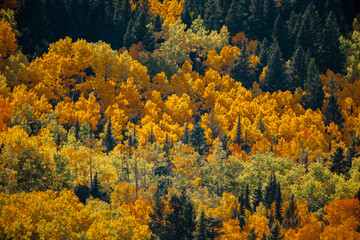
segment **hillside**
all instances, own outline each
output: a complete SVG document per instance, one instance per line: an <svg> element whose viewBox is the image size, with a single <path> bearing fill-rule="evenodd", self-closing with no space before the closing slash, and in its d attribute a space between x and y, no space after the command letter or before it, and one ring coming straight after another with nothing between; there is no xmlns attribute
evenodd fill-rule
<svg viewBox="0 0 360 240"><path fill-rule="evenodd" d="M266 0L179 0L113 0L4 0L0 5L0 239L360 239L360 14L358 1Z"/></svg>

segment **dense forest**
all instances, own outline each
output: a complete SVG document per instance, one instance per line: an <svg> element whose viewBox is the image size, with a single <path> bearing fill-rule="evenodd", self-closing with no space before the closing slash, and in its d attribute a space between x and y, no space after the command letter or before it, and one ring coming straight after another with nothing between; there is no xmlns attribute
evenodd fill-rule
<svg viewBox="0 0 360 240"><path fill-rule="evenodd" d="M156 240L207 239L251 240L310 239L360 239L360 13L360 3L354 0L78 0L1 0L0 6L0 239L152 239Z"/></svg>

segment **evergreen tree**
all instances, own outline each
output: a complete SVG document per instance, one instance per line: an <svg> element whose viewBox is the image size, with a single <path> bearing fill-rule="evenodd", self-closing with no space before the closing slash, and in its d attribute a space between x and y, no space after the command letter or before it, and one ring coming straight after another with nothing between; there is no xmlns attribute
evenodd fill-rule
<svg viewBox="0 0 360 240"><path fill-rule="evenodd" d="M261 182L258 183L258 187L259 188L255 189L254 194L253 206L253 210L256 211L256 209L260 204L263 200L262 193L262 186Z"/></svg>
<svg viewBox="0 0 360 240"><path fill-rule="evenodd" d="M282 18L280 14L279 14L275 20L274 25L272 32L272 38L278 40L280 49L282 54L284 57L284 59L288 59L290 55L291 51L291 47L289 46L289 42L290 40L288 34L288 30L284 20Z"/></svg>
<svg viewBox="0 0 360 240"><path fill-rule="evenodd" d="M264 25L263 19L264 1L262 0L251 0L249 8L249 15L247 25L247 31L252 39L257 39L261 40L264 38L263 29L263 23Z"/></svg>
<svg viewBox="0 0 360 240"><path fill-rule="evenodd" d="M105 134L103 141L103 145L105 148L107 155L110 151L114 150L113 149L116 145L116 143L112 133L112 128L111 119L109 118Z"/></svg>
<svg viewBox="0 0 360 240"><path fill-rule="evenodd" d="M304 101L307 108L312 108L310 109L315 110L321 108L324 97L324 93L322 89L323 85L319 76L320 74L317 67L315 63L315 59L311 58L310 62L307 69L307 76L306 80L304 84L304 89L308 95L306 96Z"/></svg>
<svg viewBox="0 0 360 240"><path fill-rule="evenodd" d="M276 176L273 174L274 175L270 176L269 181L266 187L265 186L265 190L264 203L267 208L270 209L272 204L274 201L276 196L277 188Z"/></svg>
<svg viewBox="0 0 360 240"><path fill-rule="evenodd" d="M233 143L239 145L237 146L241 146L244 142L244 141L242 137L242 133L241 120L239 115L238 117L236 129L235 140L234 138Z"/></svg>
<svg viewBox="0 0 360 240"><path fill-rule="evenodd" d="M245 30L245 22L247 18L246 1L247 0L233 0L228 11L225 22L232 36L236 35L236 33L240 32Z"/></svg>
<svg viewBox="0 0 360 240"><path fill-rule="evenodd" d="M127 48L128 48L133 44L137 43L137 41L135 33L136 32L134 28L134 23L132 17L129 21L124 37L123 41L123 45Z"/></svg>
<svg viewBox="0 0 360 240"><path fill-rule="evenodd" d="M262 24L265 37L270 37L273 29L274 22L278 14L277 13L277 9L275 5L275 1L273 0L264 0L263 19L262 18L263 23Z"/></svg>
<svg viewBox="0 0 360 240"><path fill-rule="evenodd" d="M224 152L225 150L226 154L226 158L227 157L231 154L231 152L228 145L230 138L230 136L225 135L227 134L223 134L219 137L221 138L219 139L222 144L222 148Z"/></svg>
<svg viewBox="0 0 360 240"><path fill-rule="evenodd" d="M166 208L165 210L166 205L162 197L162 195L160 189L158 188L153 197L152 211L150 212L149 217L150 217L149 228L152 232L153 235L155 235L154 238L158 237L160 239L165 239L165 234L166 236L165 229L165 214Z"/></svg>
<svg viewBox="0 0 360 240"><path fill-rule="evenodd" d="M275 204L275 215L276 221L277 219L279 223L282 223L283 218L282 215L282 196L281 192L280 183L278 183L276 187Z"/></svg>
<svg viewBox="0 0 360 240"><path fill-rule="evenodd" d="M221 28L223 24L222 11L219 5L219 0L207 0L205 5L204 8L204 23L206 28L210 30L214 30L219 31Z"/></svg>
<svg viewBox="0 0 360 240"><path fill-rule="evenodd" d="M250 203L250 193L249 186L247 183L246 187L244 199L244 206L247 210L252 211L252 209Z"/></svg>
<svg viewBox="0 0 360 240"><path fill-rule="evenodd" d="M248 51L248 46L246 40L244 40L241 47L241 54L236 56L233 66L230 69L230 73L233 78L237 81L240 81L245 88L249 89L252 85L255 78L254 77L255 68L251 66L250 57L250 55Z"/></svg>
<svg viewBox="0 0 360 240"><path fill-rule="evenodd" d="M185 239L191 240L192 238L193 240L193 234L195 231L196 226L195 215L195 210L193 204L186 194L185 190L184 188L181 194L180 199L180 200L183 204L184 225L185 229Z"/></svg>
<svg viewBox="0 0 360 240"><path fill-rule="evenodd" d="M200 124L198 122L194 127L190 133L190 137L189 141L190 143L200 155L206 154L208 151L208 145L206 142L205 133L204 135L204 130Z"/></svg>
<svg viewBox="0 0 360 240"><path fill-rule="evenodd" d="M338 147L335 152L331 155L331 159L330 171L335 173L339 175L342 174L346 173L346 169L347 169L346 163L344 160L345 158L343 153L343 149L340 147Z"/></svg>
<svg viewBox="0 0 360 240"><path fill-rule="evenodd" d="M267 238L267 240L280 240L284 238L284 237L280 232L280 227L278 223L276 223L271 229L270 234Z"/></svg>
<svg viewBox="0 0 360 240"><path fill-rule="evenodd" d="M198 230L196 234L196 240L207 240L207 229L205 215L203 209L200 215L200 216L200 217L198 221Z"/></svg>
<svg viewBox="0 0 360 240"><path fill-rule="evenodd" d="M351 169L352 165L353 158L357 157L357 153L356 146L358 145L357 142L356 136L356 132L354 131L352 136L350 145L347 149L346 156L345 154L346 170L347 174L350 169Z"/></svg>
<svg viewBox="0 0 360 240"><path fill-rule="evenodd" d="M335 14L331 11L326 19L326 23L321 34L321 43L320 41L321 46L319 49L319 68L321 72L325 72L328 68L335 72L342 72L343 68L342 63L345 61L344 56L340 49L340 39L339 41L341 35Z"/></svg>
<svg viewBox="0 0 360 240"><path fill-rule="evenodd" d="M163 147L163 151L164 151L166 156L169 157L170 149L171 148L169 139L168 138L168 134L166 134L164 143Z"/></svg>
<svg viewBox="0 0 360 240"><path fill-rule="evenodd" d="M101 199L102 195L100 183L98 179L98 176L96 172L95 175L92 181L92 183L90 189L90 193L93 198L96 198Z"/></svg>
<svg viewBox="0 0 360 240"><path fill-rule="evenodd" d="M90 197L90 188L88 186L79 184L75 187L74 191L75 195L79 198L79 201L85 205L86 204L86 200Z"/></svg>
<svg viewBox="0 0 360 240"><path fill-rule="evenodd" d="M306 74L307 70L307 65L305 61L305 52L304 52L302 47L300 45L293 54L291 58L290 68L292 83L291 90L293 91L297 88L299 87L304 88L304 82L307 76Z"/></svg>
<svg viewBox="0 0 360 240"><path fill-rule="evenodd" d="M331 122L336 123L334 124L338 125L338 129L341 130L343 127L344 119L341 113L341 110L339 104L337 103L337 99L334 94L331 94L327 105L324 110L324 114L325 118L324 122L325 126L329 126Z"/></svg>
<svg viewBox="0 0 360 240"><path fill-rule="evenodd" d="M80 139L79 134L80 130L80 126L78 121L76 121L75 126L75 139L78 141Z"/></svg>
<svg viewBox="0 0 360 240"><path fill-rule="evenodd" d="M296 45L297 47L302 46L305 51L309 49L312 54L316 54L317 52L316 47L318 46L319 42L320 27L321 21L318 13L314 4L310 3L306 11L305 11L302 17L302 18L298 33L297 32Z"/></svg>
<svg viewBox="0 0 360 240"><path fill-rule="evenodd" d="M261 240L267 240L267 237L265 233L263 233Z"/></svg>
<svg viewBox="0 0 360 240"><path fill-rule="evenodd" d="M239 212L237 216L239 222L239 226L240 226L242 230L245 225L246 224L245 219L245 212L244 197L243 192L242 192L239 198Z"/></svg>
<svg viewBox="0 0 360 240"><path fill-rule="evenodd" d="M255 233L255 228L251 228L249 234L245 237L249 240L256 240L258 235L259 234Z"/></svg>
<svg viewBox="0 0 360 240"><path fill-rule="evenodd" d="M286 229L292 228L295 229L299 226L301 222L301 218L298 212L296 200L295 199L293 194L287 207L286 206L283 223L283 227Z"/></svg>
<svg viewBox="0 0 360 240"><path fill-rule="evenodd" d="M275 39L272 45L270 51L271 49L269 60L268 62L264 80L260 82L260 86L263 91L271 92L272 93L278 90L280 90L284 91L288 89L289 83L288 79L289 79L285 73L284 63L277 40Z"/></svg>
<svg viewBox="0 0 360 240"><path fill-rule="evenodd" d="M185 225L185 221L183 211L183 203L180 198L177 195L173 194L175 195L171 195L169 202L169 206L171 210L166 214L165 218L166 226L165 224L166 238L164 239L175 240L184 239L184 237L186 233Z"/></svg>
<svg viewBox="0 0 360 240"><path fill-rule="evenodd" d="M262 118L260 117L257 125L257 129L261 131L261 133L264 133L265 131L265 127L262 121Z"/></svg>

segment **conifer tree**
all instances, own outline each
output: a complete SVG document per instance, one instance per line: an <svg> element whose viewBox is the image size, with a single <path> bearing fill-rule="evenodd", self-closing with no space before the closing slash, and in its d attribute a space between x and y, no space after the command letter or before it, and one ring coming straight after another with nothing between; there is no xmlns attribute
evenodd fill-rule
<svg viewBox="0 0 360 240"><path fill-rule="evenodd" d="M102 196L100 183L99 182L97 172L96 172L94 177L92 181L92 183L90 189L90 193L93 198L96 198L101 199Z"/></svg>
<svg viewBox="0 0 360 240"><path fill-rule="evenodd" d="M339 175L345 173L347 168L344 155L343 154L343 149L340 147L338 147L334 153L332 155L330 161L331 159L330 171L335 173Z"/></svg>
<svg viewBox="0 0 360 240"><path fill-rule="evenodd" d="M249 7L249 15L247 25L247 29L251 38L254 39L258 39L260 40L264 38L264 34L262 33L264 21L263 23L263 15L264 5L263 0L251 0Z"/></svg>
<svg viewBox="0 0 360 240"><path fill-rule="evenodd" d="M265 71L265 76L262 82L260 82L260 86L263 91L267 91L272 93L278 90L280 90L284 91L288 89L289 85L289 78L285 73L284 62L277 40L275 39L270 49L270 54L266 72Z"/></svg>
<svg viewBox="0 0 360 240"><path fill-rule="evenodd" d="M292 88L290 89L294 91L294 90L299 87L303 88L304 86L304 82L307 76L306 71L307 73L307 65L305 61L305 53L302 47L300 45L293 54L291 58L290 68L291 74L292 84L291 82Z"/></svg>
<svg viewBox="0 0 360 240"><path fill-rule="evenodd" d="M296 200L293 194L287 207L286 206L283 223L283 227L286 229L292 228L295 229L299 226L301 222L301 218L298 212Z"/></svg>
<svg viewBox="0 0 360 240"><path fill-rule="evenodd" d="M235 139L233 141L233 143L239 145L237 146L241 146L244 142L243 138L242 137L242 133L241 120L239 115L238 117L236 128L236 130Z"/></svg>
<svg viewBox="0 0 360 240"><path fill-rule="evenodd" d="M282 214L282 196L281 192L280 183L277 183L276 186L275 204L275 217L281 225L283 219Z"/></svg>
<svg viewBox="0 0 360 240"><path fill-rule="evenodd" d="M174 194L172 194L169 201L170 212L167 213L165 217L165 221L166 225L165 224L166 238L164 239L174 240L183 239L183 236L184 238L186 232L185 227L185 221L183 211L183 203L180 198L180 197Z"/></svg>
<svg viewBox="0 0 360 240"><path fill-rule="evenodd" d="M136 35L135 34L134 23L132 18L131 18L128 23L124 37L123 44L126 48L128 48L133 44L137 43Z"/></svg>
<svg viewBox="0 0 360 240"><path fill-rule="evenodd" d="M79 198L79 201L85 205L86 204L86 200L89 198L90 194L90 188L88 186L80 184L79 184L75 187L74 191L75 195Z"/></svg>
<svg viewBox="0 0 360 240"><path fill-rule="evenodd" d="M189 239L189 240L193 239L193 235L195 231L196 226L195 215L195 210L193 204L186 194L185 190L184 188L181 194L180 199L180 200L183 204L184 225L185 229L185 239Z"/></svg>
<svg viewBox="0 0 360 240"><path fill-rule="evenodd" d="M278 14L277 13L277 9L275 5L275 1L273 0L264 0L263 18L263 22L262 26L264 27L264 33L266 37L272 36L271 35L271 33L273 28L274 22Z"/></svg>
<svg viewBox="0 0 360 240"><path fill-rule="evenodd" d="M185 124L182 137L181 136L181 141L185 144L189 144L189 140L190 136L188 124L189 124L188 117L186 123L187 124Z"/></svg>
<svg viewBox="0 0 360 240"><path fill-rule="evenodd" d="M111 119L109 118L105 134L103 141L103 145L105 148L107 154L109 154L109 152L113 150L113 149L116 145L116 143L112 133L112 128Z"/></svg>
<svg viewBox="0 0 360 240"><path fill-rule="evenodd" d="M262 193L262 186L261 182L258 183L258 187L259 188L255 189L254 194L253 206L253 210L256 211L256 209L260 204L263 200Z"/></svg>
<svg viewBox="0 0 360 240"><path fill-rule="evenodd" d="M272 204L274 201L276 196L277 188L276 176L273 174L274 175L270 176L269 181L266 187L265 186L265 190L264 203L267 208L270 209Z"/></svg>
<svg viewBox="0 0 360 240"><path fill-rule="evenodd" d="M250 210L248 211L252 211L252 209L250 203L250 195L249 184L247 184L246 187L244 198L244 205L245 209Z"/></svg>
<svg viewBox="0 0 360 240"><path fill-rule="evenodd" d="M307 77L304 84L304 89L308 95L305 98L305 106L314 110L321 108L324 97L324 93L322 89L323 85L319 76L320 74L318 69L315 63L315 59L313 58L312 57L307 68Z"/></svg>
<svg viewBox="0 0 360 240"><path fill-rule="evenodd" d="M225 22L226 22L226 26L228 27L231 34L233 37L237 33L245 30L245 22L247 18L248 13L246 7L246 0L233 0L228 11Z"/></svg>
<svg viewBox="0 0 360 240"><path fill-rule="evenodd" d="M207 0L205 5L204 8L204 25L208 28L206 29L219 31L221 28L223 24L222 14L223 14L222 10L219 5L219 0Z"/></svg>
<svg viewBox="0 0 360 240"><path fill-rule="evenodd" d="M272 38L278 40L280 49L282 54L284 57L284 59L288 59L291 53L290 52L291 50L289 44L290 39L289 41L288 31L285 22L281 16L280 13L275 20L274 25L272 32Z"/></svg>
<svg viewBox="0 0 360 240"><path fill-rule="evenodd" d="M351 169L352 165L353 158L357 157L357 153L356 146L358 145L356 137L356 131L354 131L352 136L350 145L347 149L346 156L345 154L346 170L347 174L350 169Z"/></svg>
<svg viewBox="0 0 360 240"><path fill-rule="evenodd" d="M334 94L331 94L327 105L324 110L324 114L325 118L324 123L327 127L332 122L338 125L338 129L341 130L343 127L344 119L341 113L341 110L339 104L337 103L337 99Z"/></svg>
<svg viewBox="0 0 360 240"><path fill-rule="evenodd" d="M207 231L205 215L203 209L200 215L200 216L200 217L198 221L198 230L196 234L196 240L207 240Z"/></svg>
<svg viewBox="0 0 360 240"><path fill-rule="evenodd" d="M190 133L190 137L189 141L190 143L200 155L206 154L208 151L208 146L206 142L205 133L204 135L204 130L200 124L198 122L194 127Z"/></svg>
<svg viewBox="0 0 360 240"><path fill-rule="evenodd" d="M149 226L149 228L152 232L152 234L160 239L165 239L165 205L166 207L164 200L163 200L161 192L159 188L157 188L157 190L154 195L153 198L152 210L149 215L150 219Z"/></svg>
<svg viewBox="0 0 360 240"><path fill-rule="evenodd" d="M75 126L75 139L78 141L80 139L79 134L80 130L80 126L78 121L76 121Z"/></svg>
<svg viewBox="0 0 360 240"><path fill-rule="evenodd" d="M244 193L242 192L239 197L239 212L237 216L239 222L239 226L240 226L242 230L246 223L245 220L245 212L244 199L245 201L244 197Z"/></svg>
<svg viewBox="0 0 360 240"><path fill-rule="evenodd" d="M156 138L153 131L153 126L151 126L151 130L148 138L148 143L149 141L152 145L156 140Z"/></svg>

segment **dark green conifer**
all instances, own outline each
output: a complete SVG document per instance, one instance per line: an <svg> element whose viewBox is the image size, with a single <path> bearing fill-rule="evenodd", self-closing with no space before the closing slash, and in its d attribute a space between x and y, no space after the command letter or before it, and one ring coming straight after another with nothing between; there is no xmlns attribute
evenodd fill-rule
<svg viewBox="0 0 360 240"><path fill-rule="evenodd" d="M200 155L206 154L208 151L208 145L206 142L205 133L204 135L204 130L200 124L198 123L194 125L194 127L190 133L190 137L189 141L190 143Z"/></svg>
<svg viewBox="0 0 360 240"><path fill-rule="evenodd" d="M305 104L306 107L315 110L319 108L321 108L324 98L323 85L320 78L320 74L315 62L315 58L311 58L310 62L307 69L307 77L304 84L304 90L305 90L307 94L304 100Z"/></svg>
<svg viewBox="0 0 360 240"><path fill-rule="evenodd" d="M103 145L107 154L111 151L113 150L113 149L116 145L116 143L112 133L112 128L111 119L109 118L105 134L103 141Z"/></svg>
<svg viewBox="0 0 360 240"><path fill-rule="evenodd" d="M254 194L253 206L253 210L256 211L256 209L260 204L263 200L262 193L262 186L261 182L258 183L258 187L259 188L255 189Z"/></svg>
<svg viewBox="0 0 360 240"><path fill-rule="evenodd" d="M258 233L255 233L255 228L251 228L249 234L245 237L249 240L256 240L258 235Z"/></svg>
<svg viewBox="0 0 360 240"><path fill-rule="evenodd" d="M280 233L280 228L281 228L279 224L277 222L271 229L270 234L267 238L267 240L280 240L284 238L283 234Z"/></svg>
<svg viewBox="0 0 360 240"><path fill-rule="evenodd" d="M250 195L249 184L247 184L246 187L244 198L244 205L245 209L250 210L248 211L252 211L252 209L250 203Z"/></svg>
<svg viewBox="0 0 360 240"><path fill-rule="evenodd" d="M337 103L337 99L334 94L331 94L327 105L324 110L324 114L325 118L324 123L326 126L329 126L331 122L335 123L338 127L338 128L340 131L343 127L344 119L341 113L341 110L339 104Z"/></svg>
<svg viewBox="0 0 360 240"><path fill-rule="evenodd" d="M235 140L234 138L233 143L239 145L237 146L241 146L244 142L244 141L242 137L242 133L241 120L239 115L238 118L236 127L236 131Z"/></svg>
<svg viewBox="0 0 360 240"><path fill-rule="evenodd" d="M148 138L148 143L149 141L152 145L156 140L156 138L153 131L153 126L151 126L151 130Z"/></svg>
<svg viewBox="0 0 360 240"><path fill-rule="evenodd" d="M281 224L283 219L282 212L282 196L281 192L280 183L277 183L276 189L275 202L275 217L277 221Z"/></svg>
<svg viewBox="0 0 360 240"><path fill-rule="evenodd" d="M291 77L292 81L292 85L291 90L293 91L297 88L299 87L304 88L304 83L307 76L306 71L307 73L307 65L305 61L305 52L304 52L302 47L300 45L293 54L291 58L290 67Z"/></svg>
<svg viewBox="0 0 360 240"><path fill-rule="evenodd" d="M347 165L345 161L345 157L343 153L343 149L340 147L338 147L335 152L331 155L331 160L330 158L331 163L330 167L330 171L335 173L339 175L342 174L346 173Z"/></svg>
<svg viewBox="0 0 360 240"><path fill-rule="evenodd" d="M78 121L78 119L75 124L75 139L78 141L80 139L79 135L80 129L80 125Z"/></svg>
<svg viewBox="0 0 360 240"><path fill-rule="evenodd" d="M166 213L165 206L166 208L165 202L162 197L162 195L160 189L158 188L153 197L152 211L150 212L149 217L150 217L149 228L150 229L152 233L154 238L165 239L165 234L166 236L165 229L165 211Z"/></svg>
<svg viewBox="0 0 360 240"><path fill-rule="evenodd" d="M210 30L214 30L219 31L224 23L223 21L222 14L223 14L222 10L219 5L219 0L207 0L207 1L204 7L204 24L206 28Z"/></svg>
<svg viewBox="0 0 360 240"><path fill-rule="evenodd" d="M198 230L196 234L196 240L207 240L207 229L205 215L203 210L200 215L200 217L198 221Z"/></svg>
<svg viewBox="0 0 360 240"><path fill-rule="evenodd" d="M289 204L286 208L285 211L283 223L283 227L286 229L292 228L295 229L299 226L301 222L301 218L299 214L295 197L292 194Z"/></svg>
<svg viewBox="0 0 360 240"><path fill-rule="evenodd" d="M136 36L135 33L136 32L134 28L134 23L132 18L131 18L128 23L124 37L123 43L126 48L129 48L132 44L136 44L137 42Z"/></svg>

